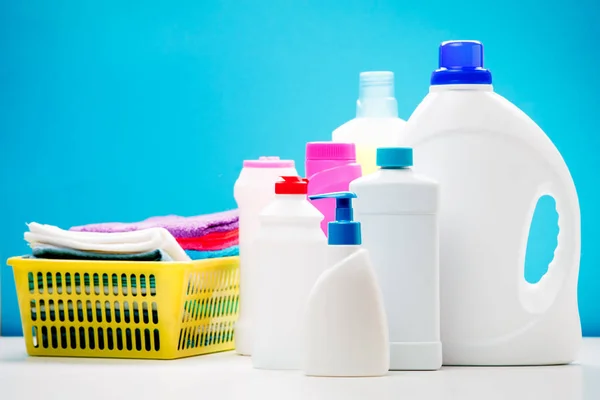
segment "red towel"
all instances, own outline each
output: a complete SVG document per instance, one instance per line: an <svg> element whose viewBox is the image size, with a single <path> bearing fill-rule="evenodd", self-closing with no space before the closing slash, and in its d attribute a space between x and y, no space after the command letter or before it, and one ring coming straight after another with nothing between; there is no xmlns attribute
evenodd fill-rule
<svg viewBox="0 0 600 400"><path fill-rule="evenodd" d="M237 228L232 230L223 232L214 232L200 237L190 238L176 238L177 241L181 246L185 250L208 251L216 251L235 246L239 244L239 232Z"/></svg>

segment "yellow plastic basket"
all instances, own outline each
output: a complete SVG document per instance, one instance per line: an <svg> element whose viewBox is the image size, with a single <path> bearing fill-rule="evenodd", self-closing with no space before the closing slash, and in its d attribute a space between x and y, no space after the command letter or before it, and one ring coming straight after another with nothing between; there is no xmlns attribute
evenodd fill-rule
<svg viewBox="0 0 600 400"><path fill-rule="evenodd" d="M238 313L239 291L239 257L233 257L187 262L142 262L59 260L51 260L16 257L8 260L8 264L13 267L24 334L28 355L40 356L99 357L157 359L172 359L229 350L234 348L233 330Z"/></svg>

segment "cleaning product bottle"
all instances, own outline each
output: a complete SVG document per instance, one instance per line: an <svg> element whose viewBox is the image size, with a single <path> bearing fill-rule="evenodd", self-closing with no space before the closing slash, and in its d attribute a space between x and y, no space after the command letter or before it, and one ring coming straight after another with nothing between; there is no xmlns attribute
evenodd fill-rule
<svg viewBox="0 0 600 400"><path fill-rule="evenodd" d="M243 162L243 168L234 186L234 194L239 210L239 241L240 263L240 296L239 317L235 327L235 340L236 352L243 355L251 355L251 349L253 341L253 317L255 313L254 303L261 284L257 277L257 255L253 248L253 242L259 231L259 214L266 205L275 197L274 186L282 175L297 175L293 160L281 160L277 157L261 157L257 160L247 160Z"/></svg>
<svg viewBox="0 0 600 400"><path fill-rule="evenodd" d="M308 181L295 176L284 176L283 180L275 184L275 197L263 211L260 216L260 231L255 243L259 264L258 282L260 287L256 305L255 332L252 361L255 368L268 369L301 369L304 351L304 333L303 318L307 299L310 291L319 276L325 269L326 238L319 225L324 216L306 199Z"/></svg>
<svg viewBox="0 0 600 400"><path fill-rule="evenodd" d="M384 298L385 308L388 319L390 343L390 370L436 370L442 366L442 349L440 337L439 272L438 260L439 250L438 215L439 191L437 183L412 171L412 148L379 148L377 152L377 165L382 169L372 174L356 180L349 185L358 197L355 203L356 219L362 223L364 246L370 253Z"/></svg>
<svg viewBox="0 0 600 400"><path fill-rule="evenodd" d="M356 162L355 144L351 143L317 142L311 142L306 144L306 160L305 167L306 175L309 179L308 192L309 197L314 194L347 191L351 181L361 176L361 167ZM327 224L334 219L335 209L335 199L325 199L312 204L325 216L321 226L324 233L327 234Z"/></svg>
<svg viewBox="0 0 600 400"><path fill-rule="evenodd" d="M312 290L307 304L305 321L306 337L305 361L304 368L305 374L312 376L339 376L348 377L385 375L389 368L389 345L388 328L382 295L367 251L361 247L361 224L354 221L351 200L357 196L349 192L342 192L311 196L312 200L332 198L336 200L336 220L329 223L327 263L329 267L320 277Z"/></svg>
<svg viewBox="0 0 600 400"><path fill-rule="evenodd" d="M524 113L492 89L492 73L483 66L483 45L475 41L451 41L440 44L439 69L432 73L430 92L409 119L406 129L406 140L414 149L418 171L438 181L441 187L440 224L441 333L444 365L535 365L569 363L576 357L581 341L581 330L577 302L577 285L580 255L580 213L576 189L564 160L547 135ZM555 198L559 221L558 244L546 275L537 283L528 283L523 275L529 228L538 199L544 194Z"/></svg>
<svg viewBox="0 0 600 400"><path fill-rule="evenodd" d="M394 93L394 73L385 71L360 72L359 91L359 97L356 108L356 117L334 130L332 136L334 142L356 143L357 162L362 166L363 175L370 174L377 169L375 160L377 147L387 147L398 146L402 141L405 122L398 117L398 108Z"/></svg>

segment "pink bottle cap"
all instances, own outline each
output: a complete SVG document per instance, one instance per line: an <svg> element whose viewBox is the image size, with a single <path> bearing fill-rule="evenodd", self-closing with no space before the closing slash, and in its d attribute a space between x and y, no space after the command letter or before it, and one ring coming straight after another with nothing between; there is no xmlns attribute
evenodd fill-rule
<svg viewBox="0 0 600 400"><path fill-rule="evenodd" d="M356 158L355 144L351 143L323 142L309 142L306 146L306 160L355 160Z"/></svg>
<svg viewBox="0 0 600 400"><path fill-rule="evenodd" d="M276 156L263 156L256 160L244 160L243 167L248 168L294 168L294 160L280 160L280 158Z"/></svg>

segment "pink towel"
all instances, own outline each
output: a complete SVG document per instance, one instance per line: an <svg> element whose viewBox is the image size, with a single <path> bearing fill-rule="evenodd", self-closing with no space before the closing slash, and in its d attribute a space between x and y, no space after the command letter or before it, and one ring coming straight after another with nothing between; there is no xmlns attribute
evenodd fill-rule
<svg viewBox="0 0 600 400"><path fill-rule="evenodd" d="M225 232L237 229L239 218L238 209L227 211L190 217L185 217L173 215L162 216L149 218L141 222L127 223L114 222L112 223L103 223L72 227L70 230L84 232L126 232L155 227L161 227L166 229L176 238L198 238L211 233L218 232Z"/></svg>

